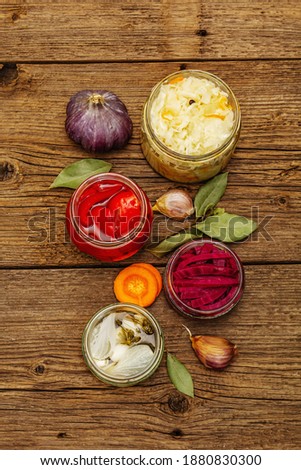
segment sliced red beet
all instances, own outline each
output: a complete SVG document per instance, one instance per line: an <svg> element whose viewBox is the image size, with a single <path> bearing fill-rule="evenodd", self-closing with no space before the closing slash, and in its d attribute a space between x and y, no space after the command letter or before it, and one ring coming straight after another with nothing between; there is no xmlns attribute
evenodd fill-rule
<svg viewBox="0 0 301 470"><path fill-rule="evenodd" d="M174 279L193 278L206 275L217 275L229 277L235 277L237 272L230 268L224 267L218 267L212 264L206 264L208 265L196 266L188 267L184 269L178 269L174 274Z"/></svg>
<svg viewBox="0 0 301 470"><path fill-rule="evenodd" d="M224 258L217 258L213 259L213 264L218 267L227 267L228 265L228 259Z"/></svg>
<svg viewBox="0 0 301 470"><path fill-rule="evenodd" d="M237 291L237 287L232 287L227 294L227 295L220 300L218 300L212 304L211 305L212 309L217 309L222 307L228 303L234 296Z"/></svg>
<svg viewBox="0 0 301 470"><path fill-rule="evenodd" d="M224 252L224 250L219 247L215 245L213 245L212 252L213 253L217 253Z"/></svg>
<svg viewBox="0 0 301 470"><path fill-rule="evenodd" d="M179 257L179 260L189 259L193 256L195 255L191 254L191 249L190 251L183 254Z"/></svg>
<svg viewBox="0 0 301 470"><path fill-rule="evenodd" d="M232 258L229 258L228 262L228 266L232 268L237 269L237 264L234 258L230 257Z"/></svg>
<svg viewBox="0 0 301 470"><path fill-rule="evenodd" d="M194 287L188 288L190 287L179 287L178 290L178 294L182 300L190 300L195 298L199 298L205 291L205 289Z"/></svg>
<svg viewBox="0 0 301 470"><path fill-rule="evenodd" d="M212 310L212 304L210 303L205 304L202 297L199 298L191 300L190 305L192 308L204 310Z"/></svg>
<svg viewBox="0 0 301 470"><path fill-rule="evenodd" d="M230 257L230 255L226 253L221 251L220 253L210 254L212 253L204 253L206 254L200 253L202 254L192 256L186 259L180 261L176 269L181 269L189 265L194 264L204 264L205 261L220 259L228 260Z"/></svg>
<svg viewBox="0 0 301 470"><path fill-rule="evenodd" d="M173 284L177 287L189 287L193 286L206 287L214 287L231 286L235 286L239 284L238 278L234 278L219 276L207 276L207 277L188 279L180 279L182 280L175 279Z"/></svg>
<svg viewBox="0 0 301 470"><path fill-rule="evenodd" d="M193 306L191 301L191 307L196 309L196 310L198 309L202 311L202 314L208 314L204 312L209 311L214 310L214 306L213 308L212 304L203 305L199 306ZM198 304L193 304L196 305Z"/></svg>
<svg viewBox="0 0 301 470"><path fill-rule="evenodd" d="M205 243L192 249L180 256L177 264L174 269L173 276L173 286L178 296L187 306L203 312L217 309L227 304L236 293L239 283L240 277L236 260L230 253L219 248L211 243Z"/></svg>
<svg viewBox="0 0 301 470"><path fill-rule="evenodd" d="M205 289L203 293L200 297L202 301L203 305L211 305L219 299L226 294L229 288L227 287L219 287L215 288L209 288Z"/></svg>
<svg viewBox="0 0 301 470"><path fill-rule="evenodd" d="M196 246L194 249L196 255L210 253L213 251L213 245L209 243L204 243L204 244L200 246ZM192 249L191 252L193 251Z"/></svg>
<svg viewBox="0 0 301 470"><path fill-rule="evenodd" d="M202 248L201 253L204 254L208 253L212 253L214 252L214 248L215 248L213 244L209 243L204 243L202 246Z"/></svg>

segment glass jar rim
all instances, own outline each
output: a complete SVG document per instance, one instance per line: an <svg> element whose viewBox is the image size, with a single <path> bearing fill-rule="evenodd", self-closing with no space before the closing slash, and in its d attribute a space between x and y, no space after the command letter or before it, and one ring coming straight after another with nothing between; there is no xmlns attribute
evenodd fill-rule
<svg viewBox="0 0 301 470"><path fill-rule="evenodd" d="M70 210L70 217L76 229L80 236L92 245L100 246L108 248L114 248L133 240L139 233L142 229L147 216L147 206L145 198L146 197L142 190L134 181L129 178L117 173L111 172L107 173L100 173L89 177L80 184L71 197ZM87 187L98 181L107 180L105 179L119 181L127 185L135 194L141 204L141 211L139 224L124 236L116 240L106 241L96 240L90 237L83 231L78 223L78 217L76 214L76 200Z"/></svg>
<svg viewBox="0 0 301 470"><path fill-rule="evenodd" d="M156 318L146 309L135 304L124 302L126 303L115 303L107 305L96 312L87 323L82 335L82 353L87 366L96 377L101 380L112 385L121 386L133 385L146 379L155 372L162 359L164 351L164 337L162 329ZM150 322L154 330L156 340L154 356L148 368L147 368L141 373L129 378L117 378L109 375L96 366L91 356L89 348L89 335L95 325L96 326L99 320L117 309L120 310L126 310L144 315Z"/></svg>
<svg viewBox="0 0 301 470"><path fill-rule="evenodd" d="M192 240L179 247L173 254L167 263L164 275L164 286L166 290L170 289L177 302L180 306L180 309L184 308L190 311L190 313L183 311L184 314L196 319L211 319L223 315L231 310L236 304L240 297L244 284L244 268L237 254L222 242L210 240ZM212 244L229 253L234 259L238 268L239 274L239 284L233 297L228 302L228 303L217 309L207 310L196 309L188 305L181 300L173 287L173 282L168 283L168 279L171 275L175 264L182 253L184 253L191 248L205 244L206 243Z"/></svg>
<svg viewBox="0 0 301 470"><path fill-rule="evenodd" d="M217 154L224 151L231 143L241 125L241 115L239 103L231 88L219 77L209 72L196 69L187 69L182 71L178 71L168 75L158 82L152 89L144 107L145 125L154 143L163 151L176 159L187 161L187 160L196 162L198 161L202 162L208 160ZM236 113L234 113L235 118L233 128L230 135L227 138L221 145L214 150L200 155L187 155L176 152L162 143L155 133L151 124L151 119L150 115L152 102L157 92L159 91L160 87L172 78L181 75L191 75L195 74L198 75L202 78L205 78L213 82L222 88L225 88L235 105L235 109Z"/></svg>

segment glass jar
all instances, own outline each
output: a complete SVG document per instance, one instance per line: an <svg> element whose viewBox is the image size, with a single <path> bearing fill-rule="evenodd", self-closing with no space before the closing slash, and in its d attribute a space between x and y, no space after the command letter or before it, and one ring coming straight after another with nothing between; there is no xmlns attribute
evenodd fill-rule
<svg viewBox="0 0 301 470"><path fill-rule="evenodd" d="M218 317L227 313L238 303L242 296L244 285L244 270L241 262L238 256L227 246L220 242L204 240L195 240L185 244L176 250L169 260L166 267L164 275L164 289L166 297L173 308L179 313L191 318L200 319L210 319ZM212 254L210 258L210 245L219 251L227 257L236 271L238 280L237 285L233 288L229 289L228 299L226 303L217 308L194 308L186 303L187 302L180 298L175 289L174 274L179 262L189 258L188 251L197 257L199 252L201 258L202 248L206 244L209 248L204 259L208 258L209 262L214 259ZM193 285L193 278L191 275L186 282L190 289ZM201 295L205 295L203 290ZM183 266L187 263L184 261Z"/></svg>
<svg viewBox="0 0 301 470"><path fill-rule="evenodd" d="M84 359L89 369L97 378L106 383L119 387L132 386L146 379L152 375L160 365L164 351L164 338L162 330L158 322L150 312L139 306L129 303L115 303L107 306L98 311L88 322L84 330L82 338L82 350ZM124 377L118 377L110 375L100 368L91 351L91 346L93 331L104 318L113 313L121 313L125 312L136 315L137 314L143 316L151 327L154 337L154 345L153 358L145 370L126 378Z"/></svg>
<svg viewBox="0 0 301 470"><path fill-rule="evenodd" d="M130 257L140 250L148 240L151 230L153 214L150 202L143 190L135 183L127 177L114 173L102 173L87 178L74 192L69 201L66 211L66 224L72 243L76 245L79 250L102 261L111 262L118 261ZM127 209L123 199L123 210L120 201L116 197L120 191L131 199ZM119 227L116 233L117 218L113 218L117 213ZM136 203L136 210L133 206L133 199ZM82 215L84 208L86 214ZM103 202L104 197L108 198ZM82 221L85 216L85 222Z"/></svg>
<svg viewBox="0 0 301 470"><path fill-rule="evenodd" d="M196 70L186 70L174 73L161 80L152 90L144 106L142 117L141 132L142 130L142 141L141 145L143 153L148 162L156 172L173 181L190 183L207 180L225 169L233 153L240 135L241 121L241 116L239 104L235 96L232 91L226 83L216 76L207 72ZM232 108L233 114L233 127L230 135L216 150L200 155L186 155L178 153L167 147L159 140L154 131L151 122L151 110L154 102L160 91L161 86L176 80L179 77L189 77L191 76L208 80L212 82L224 92L228 95L228 101Z"/></svg>

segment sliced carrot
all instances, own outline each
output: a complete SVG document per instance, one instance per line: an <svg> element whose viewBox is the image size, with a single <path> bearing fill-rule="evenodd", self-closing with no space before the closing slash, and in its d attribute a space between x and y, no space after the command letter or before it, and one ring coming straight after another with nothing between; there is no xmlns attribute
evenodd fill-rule
<svg viewBox="0 0 301 470"><path fill-rule="evenodd" d="M114 280L114 292L117 299L121 302L129 302L137 304L143 307L147 307L153 303L157 296L158 288L158 284L156 276L150 270L140 266L135 266L131 265L121 271Z"/></svg>
<svg viewBox="0 0 301 470"><path fill-rule="evenodd" d="M170 80L168 84L175 84L180 82L183 81L184 77L182 76L178 76Z"/></svg>
<svg viewBox="0 0 301 470"><path fill-rule="evenodd" d="M222 120L224 120L226 116L222 115L214 114L205 114L206 117L214 118L218 118Z"/></svg>
<svg viewBox="0 0 301 470"><path fill-rule="evenodd" d="M155 275L157 282L158 288L157 295L159 295L162 289L162 277L160 273L157 268L156 269L153 265L146 263L136 263L131 265L132 267L139 266L143 267L146 269L147 269Z"/></svg>

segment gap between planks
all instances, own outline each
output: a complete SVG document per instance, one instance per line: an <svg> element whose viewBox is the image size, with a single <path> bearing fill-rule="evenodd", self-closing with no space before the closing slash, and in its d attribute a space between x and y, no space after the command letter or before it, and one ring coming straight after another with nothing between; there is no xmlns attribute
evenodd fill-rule
<svg viewBox="0 0 301 470"><path fill-rule="evenodd" d="M38 270L68 270L75 269L73 270L90 269L108 269L125 268L128 264L111 263L113 264L102 264L98 265L92 264L66 265L33 265L17 266L0 266L0 271ZM246 261L242 264L245 266L290 266L301 265L301 261L287 261L269 261L268 262L256 261L250 262ZM160 267L165 268L168 261L162 262L158 261L153 263L156 267ZM129 258L129 265L131 264L131 260Z"/></svg>
<svg viewBox="0 0 301 470"><path fill-rule="evenodd" d="M69 60L71 61L63 60L17 60L1 61L0 64L13 64L20 65L24 64L29 65L78 65L83 64L87 65L100 64L131 64L162 63L176 63L191 62L195 63L220 62L247 62L254 61L258 62L267 61L301 61L300 58L289 57L283 58L259 57L238 58L233 57L227 58L216 58L190 58L170 59L166 60L162 59L130 60L83 60Z"/></svg>

